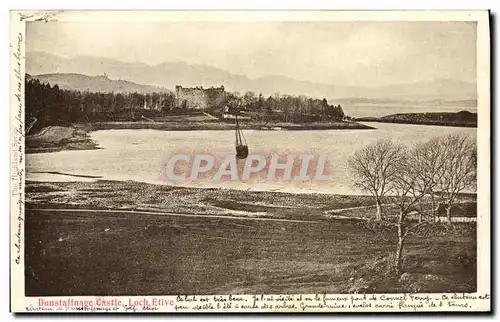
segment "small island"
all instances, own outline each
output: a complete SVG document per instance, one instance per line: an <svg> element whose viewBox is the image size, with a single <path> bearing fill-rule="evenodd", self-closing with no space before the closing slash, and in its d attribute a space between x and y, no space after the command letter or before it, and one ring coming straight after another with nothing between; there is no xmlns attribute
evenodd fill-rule
<svg viewBox="0 0 500 322"><path fill-rule="evenodd" d="M468 111L461 111L456 113L448 112L420 113L408 113L394 114L381 117L365 117L353 119L358 122L374 122L389 123L414 124L444 126L465 127L477 127L477 113L473 113Z"/></svg>

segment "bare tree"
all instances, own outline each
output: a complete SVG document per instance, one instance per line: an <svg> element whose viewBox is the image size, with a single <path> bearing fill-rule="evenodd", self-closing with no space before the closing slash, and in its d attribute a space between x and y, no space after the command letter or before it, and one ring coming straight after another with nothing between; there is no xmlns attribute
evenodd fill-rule
<svg viewBox="0 0 500 322"><path fill-rule="evenodd" d="M446 173L449 146L442 144L441 145L442 137L437 137L415 145L412 153L413 161L412 167L417 167L418 171L414 175L416 182L414 183L421 187L426 186L428 191L427 192L430 198L430 207L428 201L429 200L420 199L417 205L418 215L418 221L421 222L424 216L428 214L432 218L434 218L436 211L436 195L439 194L438 188L439 184L443 179Z"/></svg>
<svg viewBox="0 0 500 322"><path fill-rule="evenodd" d="M385 219L374 225L366 225L369 229L379 231L382 237L389 236L396 242L394 261L392 265L396 274L401 274L404 245L408 236L422 231L434 223L435 205L435 197L445 202L449 219L450 209L460 192L474 186L476 181L476 169L477 155L475 143L468 136L458 135L449 135L442 137L438 137L422 143L418 143L409 150L388 140L381 140L357 152L349 162L349 165L356 175L356 185L369 192L375 197L377 204L377 219ZM394 212L379 217L380 207L379 201L383 198L392 202Z"/></svg>
<svg viewBox="0 0 500 322"><path fill-rule="evenodd" d="M387 196L386 200L391 202L392 206L390 210L384 217L382 221L372 222L365 222L361 224L362 227L378 234L380 238L395 244L394 254L389 263L395 274L400 275L402 271L402 264L404 245L407 237L417 232L419 228L431 222L429 217L418 221L412 215L416 213L420 216L420 206L433 185L432 181L428 180L422 174L422 170L427 166L419 162L421 157L415 153L417 149L401 151L397 160L392 164L393 170L393 174L390 179L391 195Z"/></svg>
<svg viewBox="0 0 500 322"><path fill-rule="evenodd" d="M426 197L430 197L433 206L431 214L434 215L435 198L436 194L445 204L448 222L450 222L450 210L460 192L466 189L475 187L476 181L476 165L477 151L475 143L466 135L449 134L449 135L435 138L423 143L416 144L406 157L401 159L396 166L393 186L396 203L398 207L398 214L396 222L398 241L394 266L397 274L401 273L402 266L402 255L404 243L407 237L421 227L434 223L433 216L422 218L422 214L426 211L422 205L426 204ZM418 213L418 222L411 218L412 213Z"/></svg>
<svg viewBox="0 0 500 322"><path fill-rule="evenodd" d="M376 220L383 220L382 202L386 194L391 190L397 168L396 165L404 156L406 152L405 147L388 139L380 139L375 143L364 148L358 151L349 159L348 164L355 177L355 185L363 190L368 192L374 196L376 207Z"/></svg>
<svg viewBox="0 0 500 322"><path fill-rule="evenodd" d="M452 134L439 138L438 143L442 148L441 149L446 151L445 158L445 163L443 167L443 174L435 180L438 182L437 188L440 193L440 202L445 206L447 222L451 223L451 208L456 202L457 198L462 191L469 189L475 189L477 182L477 148L476 144L469 136L456 134Z"/></svg>
<svg viewBox="0 0 500 322"><path fill-rule="evenodd" d="M394 224L397 230L397 245L393 264L396 274L400 274L402 270L403 247L407 237L416 231L421 227L432 222L430 218L422 219L422 205L425 197L431 193L437 184L426 172L434 169L429 167L429 163L423 162L425 146L417 145L410 152L395 165L394 188L394 195L392 199L397 208L397 215L395 219ZM415 213L419 215L418 222L410 216Z"/></svg>

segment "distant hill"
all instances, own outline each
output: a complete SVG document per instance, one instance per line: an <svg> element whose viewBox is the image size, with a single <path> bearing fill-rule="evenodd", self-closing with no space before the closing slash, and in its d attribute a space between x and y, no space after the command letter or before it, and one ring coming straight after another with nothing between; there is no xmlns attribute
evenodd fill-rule
<svg viewBox="0 0 500 322"><path fill-rule="evenodd" d="M355 121L373 122L392 123L415 124L449 126L464 127L477 127L477 113L472 113L468 111L461 111L456 113L446 113L442 112L434 113L404 113L389 115L381 117L370 117L356 118Z"/></svg>
<svg viewBox="0 0 500 322"><path fill-rule="evenodd" d="M168 89L155 86L143 85L137 84L129 81L121 80L113 80L105 76L90 76L72 73L63 73L59 74L29 75L28 78L38 79L41 83L48 83L52 85L57 84L60 89L81 91L98 92L133 93L131 92L136 92L144 94L155 92L168 92Z"/></svg>
<svg viewBox="0 0 500 322"><path fill-rule="evenodd" d="M261 92L266 96L275 93L298 95L303 94L311 97L332 99L347 98L386 99L417 101L452 101L477 100L476 84L454 80L444 79L386 86L363 87L326 84L298 80L283 76L274 75L251 79L243 75L238 75L213 67L182 62L172 62L164 63L153 66L141 63L131 63L100 57L80 56L72 58L65 58L41 52L27 52L26 72L33 75L64 73L81 74L95 76L107 74L111 79L122 79L141 84L156 86L172 89L177 85L188 86L203 86L207 87L224 85L227 90L240 92L253 91L257 93Z"/></svg>
<svg viewBox="0 0 500 322"><path fill-rule="evenodd" d="M430 100L423 99L417 100L392 99L364 98L355 98L344 98L336 99L334 103L336 104L349 105L355 106L358 105L370 105L385 106L392 107L413 105L433 107L439 106L444 107L471 108L477 107L477 100L474 99L456 100L428 99Z"/></svg>

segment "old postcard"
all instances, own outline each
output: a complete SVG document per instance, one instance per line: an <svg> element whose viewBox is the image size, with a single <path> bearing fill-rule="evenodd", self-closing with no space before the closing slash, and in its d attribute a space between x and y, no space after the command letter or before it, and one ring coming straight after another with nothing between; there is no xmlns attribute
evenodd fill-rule
<svg viewBox="0 0 500 322"><path fill-rule="evenodd" d="M489 16L487 11L70 11L23 12L13 11L11 15L11 263L11 311L18 312L359 312L490 311L490 55Z"/></svg>

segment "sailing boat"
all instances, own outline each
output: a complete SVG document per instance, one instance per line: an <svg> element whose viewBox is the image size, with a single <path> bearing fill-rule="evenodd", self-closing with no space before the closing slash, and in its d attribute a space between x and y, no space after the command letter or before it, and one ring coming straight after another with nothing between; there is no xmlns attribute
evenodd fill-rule
<svg viewBox="0 0 500 322"><path fill-rule="evenodd" d="M248 148L245 137L244 136L241 129L240 130L238 119L238 112L236 115L236 157L240 159L244 159L247 158L248 154Z"/></svg>

